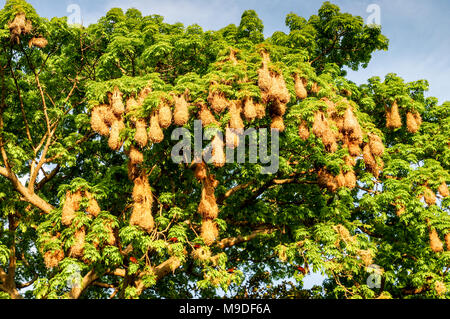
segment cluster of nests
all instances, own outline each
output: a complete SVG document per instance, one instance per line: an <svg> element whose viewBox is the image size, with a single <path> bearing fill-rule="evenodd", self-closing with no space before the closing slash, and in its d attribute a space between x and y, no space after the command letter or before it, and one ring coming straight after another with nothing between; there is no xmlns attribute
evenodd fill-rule
<svg viewBox="0 0 450 319"><path fill-rule="evenodd" d="M431 206L436 204L437 200L436 192L426 183L423 186L423 192L419 196L427 205ZM436 229L432 229L428 224L429 228L429 232L430 248L435 252L439 252L443 251L444 246L437 233ZM450 195L448 187L444 180L438 187L437 191L442 198L446 198ZM406 208L404 204L397 203L393 203L393 205L396 209L396 213L398 217L402 216L405 212ZM444 235L447 250L450 250L450 231Z"/></svg>
<svg viewBox="0 0 450 319"><path fill-rule="evenodd" d="M67 227L74 226L75 228L74 242L69 251L67 256L74 258L83 258L86 235L86 230L85 226L73 225L78 212L83 211L91 218L95 218L100 214L101 209L93 195L88 190L79 190L75 192L67 191L62 211L61 224ZM65 256L63 249L47 251L44 255L44 261L47 267L50 268L56 267ZM116 239L113 227L111 223L104 223L104 226L108 233L107 245L116 245ZM96 238L93 242L94 247L97 248L100 244L99 240ZM55 236L58 238L59 235Z"/></svg>
<svg viewBox="0 0 450 319"><path fill-rule="evenodd" d="M385 106L386 114L386 127L390 129L400 129L403 125L401 116L399 112L399 107L397 101L394 101L390 107ZM422 119L420 114L416 111L408 111L406 114L406 119L407 129L410 133L414 133L418 132L420 128L422 123Z"/></svg>
<svg viewBox="0 0 450 319"><path fill-rule="evenodd" d="M219 182L216 180L214 175L208 173L207 164L203 162L196 164L195 175L196 178L202 185L201 201L198 207L198 212L202 218L201 237L206 245L209 246L216 240L219 235L218 227L214 220L218 217L219 209L216 201L215 190L218 186Z"/></svg>
<svg viewBox="0 0 450 319"><path fill-rule="evenodd" d="M368 142L364 144L364 137L363 132L351 105L345 100L347 105L344 114L340 115L334 103L326 98L321 99L327 106L326 112L318 110L314 115L314 122L310 129L305 121L301 121L299 128L299 135L301 139L306 140L310 137L311 132L322 141L326 151L333 153L337 151L339 143L348 150L349 155L344 158L346 168L342 167L339 174L335 176L325 168L318 170L318 181L320 186L325 187L330 191L333 192L342 187L347 187L351 189L356 186L356 176L353 168L356 164L356 158L362 155L366 167L374 176L378 178L380 171L383 167L383 162L381 158L384 153L384 146L380 137L373 133L367 134Z"/></svg>
<svg viewBox="0 0 450 319"><path fill-rule="evenodd" d="M334 231L338 234L338 238L334 245L339 248L341 240L342 241L347 245L357 245L357 242L356 237L351 235L349 231L344 225L339 224L334 226L333 227ZM359 257L362 261L365 267L366 266L367 267L373 264L374 252L370 249L358 249L356 252Z"/></svg>
<svg viewBox="0 0 450 319"><path fill-rule="evenodd" d="M15 17L12 22L10 22L8 26L10 31L11 42L18 44L20 44L21 36L26 35L32 34L33 28L32 21L26 18L26 13L18 13ZM40 36L34 36L30 39L28 44L30 48L33 47L44 48L48 45L48 41L43 36L39 35Z"/></svg>
<svg viewBox="0 0 450 319"><path fill-rule="evenodd" d="M338 114L335 103L326 98L321 99L327 106L326 112L318 111L314 114L314 122L310 130L306 121L301 121L298 132L301 139L306 140L310 137L311 130L317 138L321 139L327 151L333 153L337 151L340 142L348 151L349 155L344 159L347 167L355 167L356 160L361 154L367 170L377 178L384 166L382 158L385 149L381 138L377 135L373 133L367 133L368 142L364 143L364 134L358 121L353 108L348 101L344 98L344 103L348 104L343 115ZM341 171L336 177L325 169L321 169L318 173L318 180L320 185L327 188L332 192L341 187L355 188L356 184L356 178L353 170ZM386 121L388 129L396 129L402 126L401 118L399 112L398 105L395 101L390 108L386 108ZM408 131L415 134L420 128L422 121L420 114L417 112L407 112L407 123ZM305 80L297 78L296 82L302 82ZM307 90L302 90L303 94Z"/></svg>

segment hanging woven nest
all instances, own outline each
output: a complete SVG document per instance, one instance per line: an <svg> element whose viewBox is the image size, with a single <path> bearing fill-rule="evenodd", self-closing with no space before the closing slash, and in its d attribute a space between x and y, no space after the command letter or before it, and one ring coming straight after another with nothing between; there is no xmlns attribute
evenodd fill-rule
<svg viewBox="0 0 450 319"><path fill-rule="evenodd" d="M135 98L134 96L131 96L127 99L126 104L126 113L130 113L134 112L138 110L140 106L138 102Z"/></svg>
<svg viewBox="0 0 450 319"><path fill-rule="evenodd" d="M218 126L219 126L219 124L216 120L214 116L205 103L201 103L199 104L200 110L198 115L200 120L201 121L204 128L210 125L214 124Z"/></svg>
<svg viewBox="0 0 450 319"><path fill-rule="evenodd" d="M283 116L286 114L287 106L286 104L279 101L279 100L275 100L271 103L271 107L270 109L272 114L275 115L279 116Z"/></svg>
<svg viewBox="0 0 450 319"><path fill-rule="evenodd" d="M272 82L273 82L272 86L269 91L271 95L273 100L276 100L282 104L286 104L290 102L291 98L289 90L287 88L286 83L282 74L275 74L274 73Z"/></svg>
<svg viewBox="0 0 450 319"><path fill-rule="evenodd" d="M112 124L110 134L108 141L108 145L110 149L115 151L119 150L122 146L123 145L123 141L120 137L120 133L124 128L125 130L125 125L122 118L121 120L117 120Z"/></svg>
<svg viewBox="0 0 450 319"><path fill-rule="evenodd" d="M431 250L436 253L438 252L442 252L443 250L443 244L440 239L436 230L437 229L433 229L429 232L429 236L430 246Z"/></svg>
<svg viewBox="0 0 450 319"><path fill-rule="evenodd" d="M165 102L163 102L159 109L158 114L159 124L162 129L166 129L169 128L172 123L173 117L172 111L168 104Z"/></svg>
<svg viewBox="0 0 450 319"><path fill-rule="evenodd" d="M310 135L310 132L307 123L304 121L303 120L299 126L299 137L303 140L305 141L309 139Z"/></svg>
<svg viewBox="0 0 450 319"><path fill-rule="evenodd" d="M105 104L103 104L99 106L100 115L102 118L105 124L109 127L111 127L116 120L117 122L117 118L114 114L109 106Z"/></svg>
<svg viewBox="0 0 450 319"><path fill-rule="evenodd" d="M90 192L86 191L85 192L85 196L89 201L88 206L86 210L87 213L94 217L96 217L100 214L101 210L101 209L97 201Z"/></svg>
<svg viewBox="0 0 450 319"><path fill-rule="evenodd" d="M397 129L402 127L402 123L397 102L395 100L391 108L386 110L386 127L390 129Z"/></svg>
<svg viewBox="0 0 450 319"><path fill-rule="evenodd" d="M195 167L195 176L198 181L202 181L207 178L207 167L206 163L202 161L201 163L197 163Z"/></svg>
<svg viewBox="0 0 450 319"><path fill-rule="evenodd" d="M445 235L445 239L446 247L447 251L450 251L450 232L449 232Z"/></svg>
<svg viewBox="0 0 450 319"><path fill-rule="evenodd" d="M209 176L203 180L202 185L202 192L201 199L200 203L198 207L198 212L202 217L202 219L210 219L212 220L217 218L219 211L215 195L215 190L218 185L218 181L213 176Z"/></svg>
<svg viewBox="0 0 450 319"><path fill-rule="evenodd" d="M224 143L221 137L217 134L214 138L212 142L212 162L215 167L222 167L224 166L226 162L226 158L224 150Z"/></svg>
<svg viewBox="0 0 450 319"><path fill-rule="evenodd" d="M184 95L178 96L174 95L175 104L174 115L174 123L178 126L183 126L187 124L189 120L189 104L188 104Z"/></svg>
<svg viewBox="0 0 450 319"><path fill-rule="evenodd" d="M45 266L49 269L57 267L59 264L64 258L64 251L61 249L57 249L59 250L54 250L45 252L44 256L44 260Z"/></svg>
<svg viewBox="0 0 450 319"><path fill-rule="evenodd" d="M335 192L338 188L338 184L335 177L325 169L320 169L318 172L318 176L317 181L318 179L318 185L322 188L327 188L329 192Z"/></svg>
<svg viewBox="0 0 450 319"><path fill-rule="evenodd" d="M201 228L201 236L203 240L207 246L211 246L215 241L218 237L219 233L217 225L214 221L207 219L203 220Z"/></svg>
<svg viewBox="0 0 450 319"><path fill-rule="evenodd" d="M363 262L364 266L367 267L373 264L373 254L371 250L369 249L367 250L358 250L357 253Z"/></svg>
<svg viewBox="0 0 450 319"><path fill-rule="evenodd" d="M449 190L447 185L445 181L443 181L440 185L438 189L439 194L444 198L448 197L450 194L449 195Z"/></svg>
<svg viewBox="0 0 450 319"><path fill-rule="evenodd" d="M202 261L206 261L210 259L211 257L211 251L202 247L195 249L192 254L193 258L196 260Z"/></svg>
<svg viewBox="0 0 450 319"><path fill-rule="evenodd" d="M285 131L285 126L283 117L279 116L274 116L273 118L272 116L271 129L274 130L278 130L280 133Z"/></svg>
<svg viewBox="0 0 450 319"><path fill-rule="evenodd" d="M28 44L29 48L34 47L32 46L37 47L42 49L45 48L48 44L48 42L46 38L42 37L33 37L29 42Z"/></svg>
<svg viewBox="0 0 450 319"><path fill-rule="evenodd" d="M423 196L425 201L429 206L437 204L436 203L436 195L434 191L428 187L426 187Z"/></svg>
<svg viewBox="0 0 450 319"><path fill-rule="evenodd" d="M98 133L103 136L109 136L110 132L108 125L105 123L102 112L100 106L98 106L93 108L91 116L91 120L90 122L92 130Z"/></svg>
<svg viewBox="0 0 450 319"><path fill-rule="evenodd" d="M138 145L142 148L144 148L148 143L148 138L147 125L145 120L144 119L140 119L138 120L137 120L135 125L136 127L136 132L134 138L134 139Z"/></svg>
<svg viewBox="0 0 450 319"><path fill-rule="evenodd" d="M383 156L385 150L384 145L381 138L378 136L374 134L369 134L369 144L371 153L375 156L379 156L377 157Z"/></svg>
<svg viewBox="0 0 450 319"><path fill-rule="evenodd" d="M344 175L345 181L345 187L350 188L348 189L353 189L355 188L357 184L356 175L354 171L353 170L349 170L351 171L347 171Z"/></svg>
<svg viewBox="0 0 450 319"><path fill-rule="evenodd" d="M85 242L86 232L84 226L75 231L75 236L74 234L75 239L74 243L71 247L69 252L69 256L73 258L79 258L83 257Z"/></svg>
<svg viewBox="0 0 450 319"><path fill-rule="evenodd" d="M295 73L294 78L295 86L295 90L297 98L302 99L300 100L306 99L308 95L307 93L306 86L306 82L307 82L305 78L300 78L297 73L296 75Z"/></svg>
<svg viewBox="0 0 450 319"><path fill-rule="evenodd" d="M266 115L266 106L264 104L260 103L255 103L254 106L255 106L256 114L257 119L263 119Z"/></svg>
<svg viewBox="0 0 450 319"><path fill-rule="evenodd" d="M26 17L25 13L20 12L16 15L12 22L8 25L10 33L10 38L12 43L20 44L20 36L23 34L27 34L31 32L32 30L32 25L31 21L27 20Z"/></svg>
<svg viewBox="0 0 450 319"><path fill-rule="evenodd" d="M150 119L149 138L152 142L156 144L161 143L164 139L164 133L160 126L159 121L158 115L155 111L151 116Z"/></svg>
<svg viewBox="0 0 450 319"><path fill-rule="evenodd" d="M244 104L244 116L245 118L248 122L252 122L256 119L257 115L256 108L255 106L252 98L246 98Z"/></svg>
<svg viewBox="0 0 450 319"><path fill-rule="evenodd" d="M65 202L63 206L61 221L62 224L66 226L70 226L76 216L76 212L80 210L80 203L82 199L82 195L80 190L74 193L67 191L66 194Z"/></svg>
<svg viewBox="0 0 450 319"><path fill-rule="evenodd" d="M142 152L140 152L137 148L132 145L130 148L129 152L129 156L131 164L133 165L137 165L142 164L144 160L144 156Z"/></svg>
<svg viewBox="0 0 450 319"><path fill-rule="evenodd" d="M244 131L245 126L241 116L241 107L240 102L236 101L231 101L229 107L229 113L230 117L229 126L231 129L235 130L236 133L240 133Z"/></svg>
<svg viewBox="0 0 450 319"><path fill-rule="evenodd" d="M233 149L237 148L240 144L240 135L233 129L229 129L231 128L227 127L226 132L226 146L231 149Z"/></svg>
<svg viewBox="0 0 450 319"><path fill-rule="evenodd" d="M123 98L122 100L123 95L118 88L119 87L115 87L111 97L111 109L113 112L117 117L121 117L124 113L125 111L125 107L123 103Z"/></svg>
<svg viewBox="0 0 450 319"><path fill-rule="evenodd" d="M261 91L266 92L267 92L271 91L273 84L273 80L267 66L258 70L258 85Z"/></svg>
<svg viewBox="0 0 450 319"><path fill-rule="evenodd" d="M154 229L154 220L152 214L153 197L152 193L151 188L148 182L148 178L146 175L142 175L136 179L133 191L133 199L135 200L133 206L133 210L130 219L130 225L138 226L144 230L149 233Z"/></svg>
<svg viewBox="0 0 450 319"><path fill-rule="evenodd" d="M229 103L227 99L226 98L224 93L219 91L210 91L208 98L208 102L211 106L211 107L217 115L218 114L222 113L223 111L227 109Z"/></svg>

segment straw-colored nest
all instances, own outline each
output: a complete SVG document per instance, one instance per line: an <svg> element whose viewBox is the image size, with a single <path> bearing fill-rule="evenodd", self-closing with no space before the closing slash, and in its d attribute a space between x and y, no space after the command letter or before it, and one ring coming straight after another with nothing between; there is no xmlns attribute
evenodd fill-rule
<svg viewBox="0 0 450 319"><path fill-rule="evenodd" d="M449 196L449 190L447 185L445 181L441 183L438 189L439 194L443 197L445 198Z"/></svg>
<svg viewBox="0 0 450 319"><path fill-rule="evenodd" d="M440 296L445 295L447 292L447 288L444 282L440 281L436 281L434 285L434 290L435 290L437 295Z"/></svg>
<svg viewBox="0 0 450 319"><path fill-rule="evenodd" d="M189 104L188 104L184 95L178 96L175 95L174 98L175 102L174 115L174 123L178 126L183 126L187 124L189 120Z"/></svg>
<svg viewBox="0 0 450 319"><path fill-rule="evenodd" d="M125 127L125 125L122 118L121 120L117 120L112 124L110 134L108 141L108 144L111 149L116 151L120 149L122 147L123 143L122 139L120 137L120 133Z"/></svg>
<svg viewBox="0 0 450 319"><path fill-rule="evenodd" d="M242 132L244 129L244 123L241 116L241 110L240 103L237 101L231 101L229 107L229 112L230 116L229 127L237 132Z"/></svg>
<svg viewBox="0 0 450 319"><path fill-rule="evenodd" d="M22 12L17 14L16 15L12 22L9 23L8 27L9 27L11 43L12 42L19 44L20 44L20 36L23 34L28 34L32 31L33 27L31 21L27 19L25 13Z"/></svg>
<svg viewBox="0 0 450 319"><path fill-rule="evenodd" d="M216 135L213 140L212 143L212 162L214 166L218 167L222 167L225 165L226 159L224 148L224 143L222 139L219 135Z"/></svg>
<svg viewBox="0 0 450 319"><path fill-rule="evenodd" d="M206 245L209 246L213 244L218 237L219 233L217 224L213 221L208 219L207 220L203 220L201 228L201 236Z"/></svg>
<svg viewBox="0 0 450 319"><path fill-rule="evenodd" d="M92 130L98 133L103 136L109 136L110 132L108 125L105 122L101 110L100 106L98 106L93 108L91 116L91 120L90 122Z"/></svg>
<svg viewBox="0 0 450 319"><path fill-rule="evenodd" d="M144 155L138 149L132 145L130 148L129 152L129 156L131 164L133 165L137 165L143 163L144 159Z"/></svg>
<svg viewBox="0 0 450 319"><path fill-rule="evenodd" d="M264 104L260 103L255 103L254 106L255 106L256 114L257 119L263 119L266 115L266 106Z"/></svg>
<svg viewBox="0 0 450 319"><path fill-rule="evenodd" d="M445 235L445 239L446 247L447 251L450 251L450 232L449 232Z"/></svg>
<svg viewBox="0 0 450 319"><path fill-rule="evenodd" d="M430 206L436 204L436 195L434 191L428 187L426 187L424 191L424 192L423 196L426 203Z"/></svg>
<svg viewBox="0 0 450 319"><path fill-rule="evenodd" d="M119 117L123 115L125 111L125 107L122 99L123 95L117 87L114 90L114 91L111 98L111 108L114 114Z"/></svg>
<svg viewBox="0 0 450 319"><path fill-rule="evenodd" d="M172 124L173 116L171 108L170 109L169 105L164 102L160 107L160 108L158 112L158 116L160 127L163 129L167 129Z"/></svg>
<svg viewBox="0 0 450 319"><path fill-rule="evenodd" d="M64 258L64 251L60 249L57 250L45 252L44 257L44 262L47 268L49 268L49 269L57 267L59 264Z"/></svg>
<svg viewBox="0 0 450 319"><path fill-rule="evenodd" d="M418 132L419 128L419 126L412 112L407 112L406 116L406 120L407 128L408 132L413 133L413 134Z"/></svg>
<svg viewBox="0 0 450 319"><path fill-rule="evenodd" d="M192 252L192 255L195 260L206 261L210 259L211 257L211 251L208 249L201 247L196 249Z"/></svg>
<svg viewBox="0 0 450 319"><path fill-rule="evenodd" d="M210 91L208 98L208 102L211 106L215 113L219 114L223 112L223 111L227 109L229 103L227 99L226 98L224 93L219 91Z"/></svg>
<svg viewBox="0 0 450 319"><path fill-rule="evenodd" d="M332 228L336 231L340 238L342 240L347 244L353 243L357 240L352 236L351 237L349 230L344 226L340 224L337 225Z"/></svg>
<svg viewBox="0 0 450 319"><path fill-rule="evenodd" d="M299 126L299 136L302 140L306 141L310 136L310 132L307 123L304 121L303 120Z"/></svg>
<svg viewBox="0 0 450 319"><path fill-rule="evenodd" d="M202 123L203 127L206 127L213 124L218 125L220 125L219 124L212 113L209 109L206 104L202 103L198 106L200 106L200 110L198 115L200 120Z"/></svg>
<svg viewBox="0 0 450 319"><path fill-rule="evenodd" d="M77 229L75 233L75 239L74 243L71 247L69 252L69 256L73 258L79 258L83 257L84 248L85 244L85 240L86 232L84 227L80 227L82 228Z"/></svg>
<svg viewBox="0 0 450 319"><path fill-rule="evenodd" d="M145 196L143 201L139 202L135 202L133 205L133 210L130 219L130 225L134 225L140 227L149 234L154 228L154 220L152 214L152 206L153 202L151 193Z"/></svg>
<svg viewBox="0 0 450 319"><path fill-rule="evenodd" d="M367 250L358 250L357 253L363 262L365 267L367 267L373 264L373 254L371 250L369 249Z"/></svg>
<svg viewBox="0 0 450 319"><path fill-rule="evenodd" d="M394 101L393 106L392 104L391 108L386 110L386 127L390 129L397 129L402 127L402 123L400 115L398 106L397 101Z"/></svg>
<svg viewBox="0 0 450 319"><path fill-rule="evenodd" d="M301 99L302 100L307 98L308 94L307 95L306 84L306 79L304 78L300 78L296 73L294 77L295 83L295 90L297 98Z"/></svg>
<svg viewBox="0 0 450 319"><path fill-rule="evenodd" d="M149 138L152 142L156 144L161 143L164 139L164 133L159 124L158 114L154 112L151 116L150 119Z"/></svg>
<svg viewBox="0 0 450 319"><path fill-rule="evenodd" d="M430 247L432 251L437 253L443 251L443 244L440 239L436 230L437 229L432 229L429 233Z"/></svg>
<svg viewBox="0 0 450 319"><path fill-rule="evenodd" d="M350 189L352 189L356 187L356 175L354 171L353 170L349 170L351 171L347 171L344 175L345 181L345 186Z"/></svg>
<svg viewBox="0 0 450 319"><path fill-rule="evenodd" d="M71 191L67 191L65 201L63 207L61 219L61 223L66 226L70 226L71 225L73 220L76 216L76 212L80 210L80 203L82 199L82 196L80 191L73 193L69 192Z"/></svg>
<svg viewBox="0 0 450 319"><path fill-rule="evenodd" d="M327 188L329 192L335 192L338 188L339 187L335 177L325 169L320 169L318 172L318 185L323 188Z"/></svg>
<svg viewBox="0 0 450 319"><path fill-rule="evenodd" d="M134 96L131 96L127 99L126 104L126 113L131 113L135 111L140 107L138 102L135 98Z"/></svg>
<svg viewBox="0 0 450 319"><path fill-rule="evenodd" d="M249 122L251 122L255 120L257 116L256 108L252 98L246 98L244 104L244 115L245 119Z"/></svg>
<svg viewBox="0 0 450 319"><path fill-rule="evenodd" d="M28 44L29 48L34 47L32 46L37 47L42 49L45 48L48 44L48 42L46 38L42 37L33 37L29 42Z"/></svg>
<svg viewBox="0 0 450 319"><path fill-rule="evenodd" d="M89 201L88 206L86 210L87 213L96 218L101 211L101 209L97 201L91 193L86 191L85 194L86 197Z"/></svg>
<svg viewBox="0 0 450 319"><path fill-rule="evenodd" d="M238 133L233 129L229 129L231 128L227 127L226 132L226 146L231 149L234 149L238 147L240 143L240 137Z"/></svg>
<svg viewBox="0 0 450 319"><path fill-rule="evenodd" d="M375 156L383 156L385 149L384 145L381 138L378 136L374 134L370 134L369 137L369 144L371 153Z"/></svg>
<svg viewBox="0 0 450 319"><path fill-rule="evenodd" d="M136 121L136 132L134 138L134 139L138 145L142 148L144 148L148 143L148 138L147 125L145 120L141 119L140 119Z"/></svg>
<svg viewBox="0 0 450 319"><path fill-rule="evenodd" d="M273 130L277 130L280 132L284 132L285 128L284 120L282 116L274 116L273 118L272 116L271 129Z"/></svg>

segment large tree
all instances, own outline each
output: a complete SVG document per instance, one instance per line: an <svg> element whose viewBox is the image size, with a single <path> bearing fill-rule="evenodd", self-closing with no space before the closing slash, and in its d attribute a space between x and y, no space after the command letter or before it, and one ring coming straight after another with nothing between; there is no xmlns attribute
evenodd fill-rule
<svg viewBox="0 0 450 319"><path fill-rule="evenodd" d="M395 74L371 78L361 87L345 78L345 68L366 67L374 51L387 49L388 41L377 27L365 25L362 18L345 13L327 1L309 20L292 13L285 18L290 33L277 32L265 39L263 24L254 11L245 11L239 26L229 25L218 31L205 31L198 25L167 24L159 15L144 16L137 10L113 9L89 28L67 24L67 18L44 19L24 0L8 0L0 13L0 208L0 298L182 298L223 296L246 298L446 298L449 281L450 221L448 213L450 102L439 106L436 98L424 97L429 85L425 80L407 83ZM279 134L278 170L264 174L262 157L252 164L250 152L245 163L225 163L225 151L251 144L241 133L248 128L270 128L271 140ZM193 133L198 119L213 133L212 161L204 162L192 157L181 163L174 162L172 151L177 142L170 137L180 126ZM314 271L327 276L323 286L308 290L302 288L304 277ZM221 138L227 127L233 130Z"/></svg>

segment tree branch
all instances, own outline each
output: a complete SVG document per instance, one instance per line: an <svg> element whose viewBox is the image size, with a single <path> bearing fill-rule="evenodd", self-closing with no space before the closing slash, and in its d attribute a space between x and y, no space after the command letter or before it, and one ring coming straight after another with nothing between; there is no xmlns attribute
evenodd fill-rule
<svg viewBox="0 0 450 319"><path fill-rule="evenodd" d="M277 230L274 228L267 228L265 229L259 229L254 231L250 234L246 236L240 236L227 238L223 239L216 244L217 248L223 249L231 247L242 243L250 241L259 236L262 235L270 234Z"/></svg>

